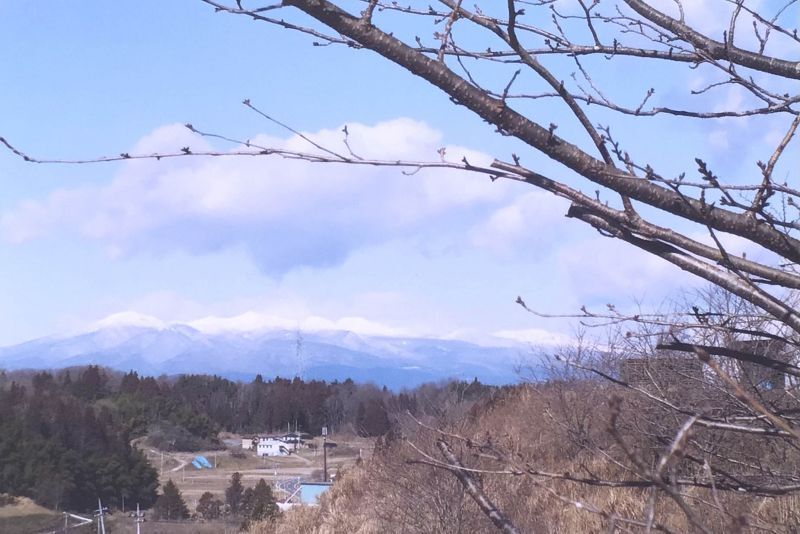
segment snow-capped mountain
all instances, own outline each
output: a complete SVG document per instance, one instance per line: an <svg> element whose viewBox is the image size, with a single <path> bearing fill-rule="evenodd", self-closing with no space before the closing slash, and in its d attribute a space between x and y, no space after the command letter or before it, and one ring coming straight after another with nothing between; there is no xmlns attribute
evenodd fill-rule
<svg viewBox="0 0 800 534"><path fill-rule="evenodd" d="M475 377L484 382L497 384L517 382L519 378L514 368L529 359L533 351L529 345L497 341L497 346L485 346L458 340L366 334L332 328L338 325L324 324L322 328L302 331L290 328L287 323L242 316L243 320L209 318L187 323L167 323L145 315L125 311L94 323L87 331L65 336L51 336L0 349L0 368L11 369L34 368L60 368L77 365L97 364L124 371L134 369L146 375L193 373L216 374L232 378L249 379L256 375L291 377L300 374L307 378L369 381L395 388L449 378L471 379Z"/></svg>

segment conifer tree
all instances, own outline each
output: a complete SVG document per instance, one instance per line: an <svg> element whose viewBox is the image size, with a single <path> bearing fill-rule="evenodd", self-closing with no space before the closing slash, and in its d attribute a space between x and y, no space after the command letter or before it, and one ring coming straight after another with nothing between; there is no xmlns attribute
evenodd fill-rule
<svg viewBox="0 0 800 534"><path fill-rule="evenodd" d="M211 519L216 519L221 516L223 503L220 499L215 498L211 492L204 492L200 498L196 510L197 514L203 518L208 520Z"/></svg>
<svg viewBox="0 0 800 534"><path fill-rule="evenodd" d="M254 488L247 488L243 495L241 511L245 520L243 528L252 522L266 520L275 518L278 514L279 510L274 497L271 487L262 477Z"/></svg>
<svg viewBox="0 0 800 534"><path fill-rule="evenodd" d="M158 519L165 519L170 520L185 519L189 517L189 512L180 491L171 479L164 485L163 492L157 499L153 509L154 516Z"/></svg>
<svg viewBox="0 0 800 534"><path fill-rule="evenodd" d="M228 487L225 491L226 504L227 504L232 514L238 514L242 505L244 490L241 480L241 474L238 472L233 472L230 483Z"/></svg>

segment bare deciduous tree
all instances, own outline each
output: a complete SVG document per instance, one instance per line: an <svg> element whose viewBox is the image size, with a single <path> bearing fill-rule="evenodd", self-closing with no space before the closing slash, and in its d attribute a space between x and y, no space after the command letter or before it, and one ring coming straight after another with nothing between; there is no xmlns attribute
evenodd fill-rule
<svg viewBox="0 0 800 534"><path fill-rule="evenodd" d="M590 324L620 325L622 335L615 344L629 359L604 366L597 355L613 353L608 347L565 358L574 370L610 381L607 432L580 431L582 415L562 409L558 414L583 449L602 452L621 474L609 479L587 473L544 473L533 460L522 462L496 447L469 441L464 443L506 466L500 471L585 485L640 488L651 502L643 517L608 520L625 528L670 530L653 519L659 495L671 499L697 531L713 531L703 516L702 507L723 508L720 492L771 497L800 491L796 383L800 373L796 356L800 330L800 313L792 294L800 288L799 189L790 184L797 171L796 133L800 122L798 3L750 3L743 0L716 0L712 9L726 19L722 31L712 32L685 16L686 1L611 0L471 2L441 0L435 4L378 0L345 3L326 0L287 0L273 4L242 1L201 0L220 12L247 17L269 26L308 34L316 45L350 47L357 53L374 52L427 82L492 126L499 135L516 137L540 155L560 164L561 171L548 176L538 171L535 157L499 157L489 166L441 160L422 162L369 160L351 152L345 133L344 150L321 146L311 140L308 154L243 143L236 151L206 155L280 156L316 162L403 167L409 169L446 167L526 183L571 201L568 216L704 279L723 291L669 314L621 314L613 308L600 313L584 309L574 316ZM686 150L683 172L662 171L643 154L632 153L617 134L631 118L644 121L672 115L689 129L712 119L728 125L765 117L782 130L771 150L758 161L736 161L740 169L748 169L752 179L725 178L702 155ZM511 532L515 528L474 482L467 465L452 461L449 443L461 436L441 434L437 467L451 471L499 527ZM706 79L706 85L660 96L659 82L682 69L694 69ZM608 63L626 63L629 79L647 87L634 99L618 80L608 82L601 72ZM530 103L548 99L567 111L579 134L561 136L566 129ZM758 253L737 255L724 244L734 235ZM2 143L27 161L49 161L31 157L0 137ZM126 153L96 162L155 156ZM197 156L189 148L155 157ZM725 91L737 92L739 104L726 104ZM657 133L662 137L683 135L676 129ZM609 513L584 503L587 512ZM246 100L246 106L272 120ZM628 357L638 351L646 361Z"/></svg>

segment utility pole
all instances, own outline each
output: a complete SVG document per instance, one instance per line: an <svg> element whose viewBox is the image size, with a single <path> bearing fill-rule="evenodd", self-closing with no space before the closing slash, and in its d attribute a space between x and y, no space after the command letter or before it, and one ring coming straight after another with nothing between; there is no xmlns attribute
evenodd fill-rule
<svg viewBox="0 0 800 534"><path fill-rule="evenodd" d="M327 438L328 430L326 426L322 427L323 445L323 482L328 482L327 459Z"/></svg>
<svg viewBox="0 0 800 534"><path fill-rule="evenodd" d="M139 503L137 502L136 514L135 516L136 530L137 534L141 534L140 528L140 524L144 521L144 513L140 512Z"/></svg>
<svg viewBox="0 0 800 534"><path fill-rule="evenodd" d="M99 497L98 498L98 507L97 514L98 518L99 534L106 534L105 530L104 521L104 512L108 508L104 508Z"/></svg>

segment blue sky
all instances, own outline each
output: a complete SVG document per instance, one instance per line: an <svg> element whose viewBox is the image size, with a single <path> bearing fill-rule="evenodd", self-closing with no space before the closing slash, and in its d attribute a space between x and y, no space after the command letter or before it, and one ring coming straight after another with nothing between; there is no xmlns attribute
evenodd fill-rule
<svg viewBox="0 0 800 534"><path fill-rule="evenodd" d="M557 312L613 302L624 307L640 299L653 305L693 282L674 268L599 235L565 216L566 203L529 187L448 173L423 172L411 178L389 169L357 169L238 158L92 165L32 165L0 150L0 345L82 328L110 314L130 310L171 321L256 314L284 324L358 326L364 331L482 339L493 334L548 342L570 333L569 323L536 319L513 303L518 294L538 310ZM200 129L292 148L306 148L301 141L246 109L240 101L248 97L261 109L326 143L337 144L346 123L359 153L389 158L436 159L440 146L456 161L464 153L473 161L519 153L524 162L546 172L564 172L513 140L495 135L490 127L427 85L373 54L336 47L312 47L309 38L238 17L217 14L198 1L50 2L45 5L0 0L0 134L35 157L76 158L131 152L167 151L207 143L179 125L190 122ZM667 119L615 121L616 129L630 149L666 173L693 169L692 158L701 154L734 182L753 175L755 159L767 159L782 121L751 119L743 126L722 121L705 124ZM633 99L655 81L660 89L655 98L686 103L685 88L712 75L701 70L639 68L632 77L629 64L604 63L597 76L623 98ZM543 123L558 122L560 135L586 142L556 103L545 102L524 108ZM739 105L740 95L723 91L705 102ZM715 31L716 20L700 1L694 16ZM609 117L598 111L592 118L599 123Z"/></svg>

